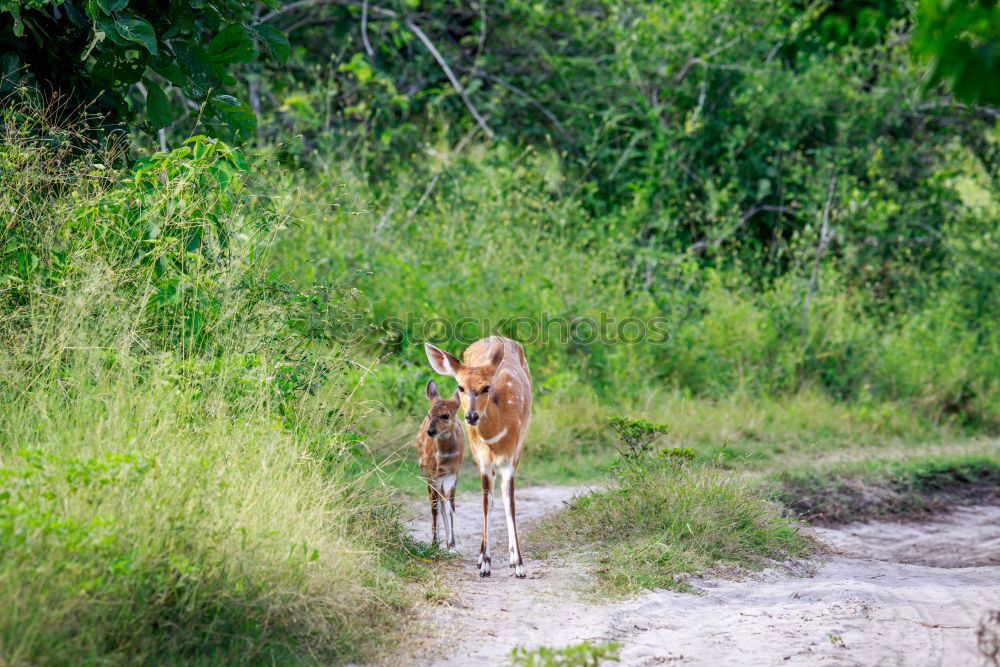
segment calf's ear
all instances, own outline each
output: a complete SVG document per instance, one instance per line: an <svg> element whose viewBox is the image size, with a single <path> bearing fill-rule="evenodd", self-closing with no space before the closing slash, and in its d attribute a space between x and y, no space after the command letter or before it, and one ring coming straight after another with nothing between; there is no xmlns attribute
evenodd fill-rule
<svg viewBox="0 0 1000 667"><path fill-rule="evenodd" d="M426 394L427 398L431 401L437 400L440 396L437 384L433 379L428 381L426 388Z"/></svg>

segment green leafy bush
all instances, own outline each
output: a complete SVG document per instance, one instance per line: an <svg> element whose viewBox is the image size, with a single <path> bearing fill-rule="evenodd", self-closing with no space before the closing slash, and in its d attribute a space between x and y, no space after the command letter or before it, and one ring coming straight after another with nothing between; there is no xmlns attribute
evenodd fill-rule
<svg viewBox="0 0 1000 667"><path fill-rule="evenodd" d="M142 85L144 114L141 126L149 132L168 126L191 111L185 104L195 107L197 123L212 135L241 143L251 137L258 121L251 107L226 92L238 83L230 70L238 63L251 63L263 55L285 63L290 49L286 36L274 27L254 21L256 3L243 0L215 0L208 2L148 2L140 0L13 0L0 6L0 62L3 93L20 84L33 84L46 93L63 97L62 105L69 109L86 107L99 116L99 122L114 126L133 119L136 114L128 100L130 87ZM267 2L273 10L279 3Z"/></svg>

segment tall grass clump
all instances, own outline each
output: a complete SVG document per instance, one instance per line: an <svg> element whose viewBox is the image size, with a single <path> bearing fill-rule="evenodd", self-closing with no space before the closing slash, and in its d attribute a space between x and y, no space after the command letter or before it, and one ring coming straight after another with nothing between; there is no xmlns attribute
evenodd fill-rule
<svg viewBox="0 0 1000 667"><path fill-rule="evenodd" d="M595 571L602 585L612 592L632 592L645 588L670 588L688 591L687 575L728 566L755 569L772 562L807 555L813 548L812 540L794 521L784 518L779 506L770 502L748 482L719 467L695 465L693 449L668 447L655 452L652 443L666 427L641 420L617 418L611 420L620 437L619 458L614 467L618 483L575 499L567 509L543 523L537 530L537 538L551 547L590 554L597 560Z"/></svg>
<svg viewBox="0 0 1000 667"><path fill-rule="evenodd" d="M372 628L387 627L407 598L401 574L406 551L395 508L377 489L343 470L355 415L345 371L353 349L331 335L351 295L333 287L301 292L274 279L267 249L285 221L279 210L254 192L252 169L243 156L219 141L196 137L170 153L158 153L121 168L122 156L55 122L29 103L8 111L0 146L2 200L0 314L0 530L0 655L13 664L157 662L327 662L358 658L378 644Z"/></svg>

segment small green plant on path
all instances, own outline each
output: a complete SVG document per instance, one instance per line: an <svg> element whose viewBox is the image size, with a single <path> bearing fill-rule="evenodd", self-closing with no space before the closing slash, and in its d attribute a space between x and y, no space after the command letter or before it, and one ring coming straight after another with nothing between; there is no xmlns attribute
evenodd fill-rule
<svg viewBox="0 0 1000 667"><path fill-rule="evenodd" d="M541 647L529 650L523 647L515 647L511 653L511 665L515 667L553 667L557 666L576 667L597 667L608 662L618 662L619 658L620 643L615 641L595 644L587 641L560 648Z"/></svg>

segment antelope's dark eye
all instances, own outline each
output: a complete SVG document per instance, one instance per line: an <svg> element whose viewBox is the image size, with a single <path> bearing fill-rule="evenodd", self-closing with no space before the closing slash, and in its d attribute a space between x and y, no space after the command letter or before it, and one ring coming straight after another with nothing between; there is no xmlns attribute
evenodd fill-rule
<svg viewBox="0 0 1000 667"><path fill-rule="evenodd" d="M487 393L489 391L490 387L488 384L481 389L480 393L483 394Z"/></svg>
<svg viewBox="0 0 1000 667"><path fill-rule="evenodd" d="M458 388L460 392L464 393L464 387L460 386Z"/></svg>
<svg viewBox="0 0 1000 667"><path fill-rule="evenodd" d="M451 417L450 416L448 413L446 413L441 416L442 419L447 420Z"/></svg>

